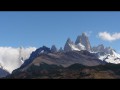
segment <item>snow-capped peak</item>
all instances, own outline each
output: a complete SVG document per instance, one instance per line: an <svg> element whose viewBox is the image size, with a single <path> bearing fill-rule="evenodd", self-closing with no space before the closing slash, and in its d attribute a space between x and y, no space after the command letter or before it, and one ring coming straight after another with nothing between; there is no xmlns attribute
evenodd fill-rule
<svg viewBox="0 0 120 90"><path fill-rule="evenodd" d="M113 55L111 56L115 57L120 58L120 54L117 53L113 50L112 49Z"/></svg>
<svg viewBox="0 0 120 90"><path fill-rule="evenodd" d="M103 60L109 63L119 64L120 62L120 54L116 53L113 49L112 52L111 50L112 54L109 54L99 55L99 59L103 61Z"/></svg>
<svg viewBox="0 0 120 90"><path fill-rule="evenodd" d="M80 43L76 44L72 41L71 41L69 38L66 42L64 49L64 51L75 51L73 50L77 51L86 50L85 46L84 45Z"/></svg>
<svg viewBox="0 0 120 90"><path fill-rule="evenodd" d="M76 45L80 43L85 46L85 47L87 51L91 51L91 46L89 40L89 39L85 33L82 33L82 35L79 35L77 38L75 43Z"/></svg>
<svg viewBox="0 0 120 90"><path fill-rule="evenodd" d="M78 36L74 44L73 40L72 42L70 38L68 38L64 47L64 51L70 51L75 50L79 51L84 50L91 51L91 46L89 40L89 39L85 34L84 32L83 34Z"/></svg>
<svg viewBox="0 0 120 90"><path fill-rule="evenodd" d="M86 50L85 46L83 44L79 43L76 45L78 49L82 50Z"/></svg>

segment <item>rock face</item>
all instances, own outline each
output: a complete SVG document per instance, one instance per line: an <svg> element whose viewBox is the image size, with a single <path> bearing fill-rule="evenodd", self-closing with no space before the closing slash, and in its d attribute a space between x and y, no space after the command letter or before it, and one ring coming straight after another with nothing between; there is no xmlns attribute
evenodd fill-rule
<svg viewBox="0 0 120 90"><path fill-rule="evenodd" d="M32 52L32 53L29 58L29 59L25 61L21 67L24 67L30 63L37 57L42 54L46 54L51 53L51 52L50 48L49 48L45 46L38 48L36 51Z"/></svg>
<svg viewBox="0 0 120 90"><path fill-rule="evenodd" d="M59 52L63 52L65 51L61 48L63 47L60 47Z"/></svg>
<svg viewBox="0 0 120 90"><path fill-rule="evenodd" d="M4 77L10 74L8 71L3 68L1 64L0 65L0 78Z"/></svg>
<svg viewBox="0 0 120 90"><path fill-rule="evenodd" d="M104 51L107 55L108 54L113 55L113 51L116 51L110 47L106 47Z"/></svg>
<svg viewBox="0 0 120 90"><path fill-rule="evenodd" d="M15 79L120 79L120 65L110 64L103 65L97 66L89 67L79 64L74 64L68 67L64 67L55 65L51 65L43 63L39 66L31 65L27 70L20 72L22 71L18 71L6 77L8 79L12 79L10 78Z"/></svg>
<svg viewBox="0 0 120 90"><path fill-rule="evenodd" d="M95 52L105 52L103 53L113 55L113 51L116 51L110 47L106 47L106 49L102 43L101 45L99 45L95 47L92 48L92 51Z"/></svg>
<svg viewBox="0 0 120 90"><path fill-rule="evenodd" d="M47 54L51 52L50 48L49 48L45 46L38 48L36 51L32 52L31 56L30 54L30 59L33 59L38 56L42 53L46 53Z"/></svg>
<svg viewBox="0 0 120 90"><path fill-rule="evenodd" d="M18 70L22 70L23 71L30 67L32 65L40 66L43 62L44 63L51 65L51 64L60 66L67 67L73 64L77 63L87 66L93 66L102 65L106 63L100 60L93 54L92 54L89 52L85 50L83 51L73 51L65 52L49 53L42 53L35 57L34 58L34 59L29 58ZM37 53L36 51L35 53ZM32 57L31 55L30 57Z"/></svg>
<svg viewBox="0 0 120 90"><path fill-rule="evenodd" d="M10 74L9 72L1 68L0 69L0 78L3 77L4 77Z"/></svg>
<svg viewBox="0 0 120 90"><path fill-rule="evenodd" d="M82 33L82 35L77 37L75 44L76 44L76 45L80 43L85 46L85 47L87 51L91 51L91 46L88 38L85 33Z"/></svg>
<svg viewBox="0 0 120 90"><path fill-rule="evenodd" d="M92 50L94 52L104 52L105 50L104 46L103 45L103 44L99 45L97 47L93 47Z"/></svg>
<svg viewBox="0 0 120 90"><path fill-rule="evenodd" d="M55 45L52 45L51 49L51 53L52 51L53 53L58 51Z"/></svg>
<svg viewBox="0 0 120 90"><path fill-rule="evenodd" d="M64 48L64 51L70 51L74 50L79 51L84 50L91 51L91 46L88 38L84 32L81 36L78 36L75 43L73 42L69 39L67 40Z"/></svg>
<svg viewBox="0 0 120 90"><path fill-rule="evenodd" d="M96 53L96 55L99 59L108 63L110 63L119 64L120 62L120 54L118 54L115 50L110 47L104 47L101 43L101 45L96 46L98 47L93 47L92 50L92 52Z"/></svg>
<svg viewBox="0 0 120 90"><path fill-rule="evenodd" d="M70 38L68 38L66 42L64 47L64 51L67 51L65 52L69 51L78 50L79 52L79 50L76 46L73 41L72 42Z"/></svg>

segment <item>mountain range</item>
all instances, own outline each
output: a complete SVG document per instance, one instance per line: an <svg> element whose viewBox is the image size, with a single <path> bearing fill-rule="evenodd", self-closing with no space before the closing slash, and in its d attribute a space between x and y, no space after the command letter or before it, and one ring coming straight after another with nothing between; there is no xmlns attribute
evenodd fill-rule
<svg viewBox="0 0 120 90"><path fill-rule="evenodd" d="M68 73L69 71L69 67L73 66L71 65L80 64L77 66L81 65L85 67L92 67L103 66L110 63L110 65L113 64L118 64L119 66L120 60L120 56L115 50L110 47L104 47L104 45L102 44L95 47L92 47L90 43L89 39L85 33L82 33L82 35L79 35L76 40L75 43L69 38L67 40L65 44L64 49L61 48L59 49L58 50L54 44L51 48L49 48L45 46L39 48L32 52L28 60L27 58L22 65L20 67L13 71L11 75L9 76L8 74L8 78L24 78L22 77L28 78L30 74L31 76L34 71L35 74L34 70L36 70L36 71L38 75L42 73L40 72L48 73L49 71L49 73L53 72L51 69L50 72L48 68L47 68L47 72L46 69L44 71L44 67L46 67L53 68L53 66L55 70L54 73L57 72L57 69L55 69L56 68L62 69L63 71L67 69ZM112 72L107 72L108 74ZM117 72L112 71L115 73ZM32 69L33 71L31 71Z"/></svg>

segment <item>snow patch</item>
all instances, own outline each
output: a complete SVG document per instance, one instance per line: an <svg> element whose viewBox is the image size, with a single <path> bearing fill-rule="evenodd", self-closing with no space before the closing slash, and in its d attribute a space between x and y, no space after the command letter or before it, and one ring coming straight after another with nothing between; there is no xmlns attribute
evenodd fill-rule
<svg viewBox="0 0 120 90"><path fill-rule="evenodd" d="M85 46L83 44L79 43L78 42L77 47L80 48L82 50L86 50Z"/></svg>
<svg viewBox="0 0 120 90"><path fill-rule="evenodd" d="M109 63L119 64L120 62L120 54L119 54L112 50L113 54L112 55L108 54L101 56L99 56L99 59L103 61L104 60Z"/></svg>
<svg viewBox="0 0 120 90"><path fill-rule="evenodd" d="M81 51L79 49L74 46L76 45L69 44L69 46L70 46L72 50L79 51Z"/></svg>

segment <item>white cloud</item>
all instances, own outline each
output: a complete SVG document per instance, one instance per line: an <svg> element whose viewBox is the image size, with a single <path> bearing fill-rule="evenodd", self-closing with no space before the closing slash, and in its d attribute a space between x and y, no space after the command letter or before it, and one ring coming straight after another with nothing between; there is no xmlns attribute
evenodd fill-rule
<svg viewBox="0 0 120 90"><path fill-rule="evenodd" d="M19 56L20 48L5 47L0 47L0 63L4 68L5 69L9 71L10 73L15 69L20 67L22 63L19 59ZM33 51L37 50L36 49L35 47L29 47L27 48L22 48L21 51L21 56L22 56L24 60L28 59L30 55L32 52Z"/></svg>
<svg viewBox="0 0 120 90"><path fill-rule="evenodd" d="M120 38L120 33L117 33L111 34L107 32L100 32L98 35L102 40L111 41L119 40Z"/></svg>

